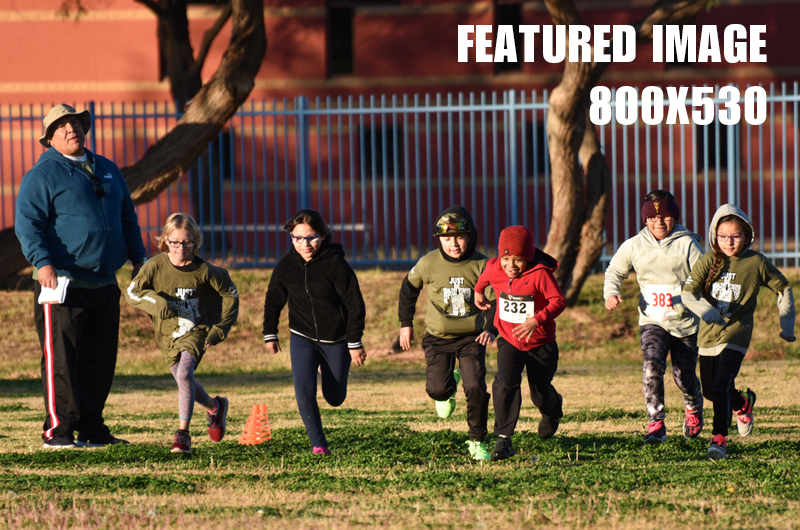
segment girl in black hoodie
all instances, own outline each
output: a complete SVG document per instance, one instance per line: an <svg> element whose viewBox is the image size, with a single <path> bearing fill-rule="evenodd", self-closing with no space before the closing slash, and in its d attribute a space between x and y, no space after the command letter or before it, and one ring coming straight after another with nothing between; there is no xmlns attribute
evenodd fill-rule
<svg viewBox="0 0 800 530"><path fill-rule="evenodd" d="M340 406L346 398L348 376L351 361L360 367L367 357L361 339L364 330L365 306L355 273L345 260L343 246L333 242L330 230L319 212L307 208L295 213L283 226L291 235L292 247L280 260L271 277L265 300L263 332L267 350L273 354L282 351L278 341L277 330L280 312L289 301L290 353L295 390L298 407L313 449L313 454L329 455L330 451L322 427L320 414L316 398L318 369L322 376L322 392L326 402L332 406Z"/></svg>

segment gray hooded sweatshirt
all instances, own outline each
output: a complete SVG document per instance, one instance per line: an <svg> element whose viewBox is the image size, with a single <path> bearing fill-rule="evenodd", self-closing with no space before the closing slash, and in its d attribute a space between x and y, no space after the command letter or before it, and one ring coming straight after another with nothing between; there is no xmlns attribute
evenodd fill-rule
<svg viewBox="0 0 800 530"><path fill-rule="evenodd" d="M711 250L702 256L695 264L684 286L683 301L687 308L702 319L698 336L699 355L717 356L726 348L746 353L751 341L757 298L761 287L767 287L777 294L777 303L780 317L781 337L788 342L794 342L795 310L792 289L785 277L764 255L752 249L755 232L747 215L735 205L725 204L720 207L714 215L709 228L709 241L716 241L718 224L723 217L731 215L738 217L750 226L753 236L738 255L731 257L724 256L722 264L708 292L704 293L706 281L715 259L715 252Z"/></svg>
<svg viewBox="0 0 800 530"><path fill-rule="evenodd" d="M605 273L604 292L604 300L614 295L620 296L620 290L622 283L632 272L636 273L640 289L640 295L638 305L640 326L651 324L658 325L675 337L685 337L698 332L698 319L686 310L682 303L680 293L693 264L703 255L703 249L699 246L700 236L688 230L680 224L676 224L668 236L659 242L646 226L635 236L625 241L620 247L612 259Z"/></svg>

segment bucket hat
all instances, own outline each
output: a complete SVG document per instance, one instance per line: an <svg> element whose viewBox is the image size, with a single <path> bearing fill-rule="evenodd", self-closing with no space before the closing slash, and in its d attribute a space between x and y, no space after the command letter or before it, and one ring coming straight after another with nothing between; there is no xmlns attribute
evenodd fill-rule
<svg viewBox="0 0 800 530"><path fill-rule="evenodd" d="M51 136L50 128L56 121L66 116L74 115L78 117L82 126L84 133L88 133L91 127L91 116L89 110L84 110L79 112L74 108L65 104L60 104L53 107L43 119L44 133L39 139L40 144L47 148L51 147L48 140Z"/></svg>

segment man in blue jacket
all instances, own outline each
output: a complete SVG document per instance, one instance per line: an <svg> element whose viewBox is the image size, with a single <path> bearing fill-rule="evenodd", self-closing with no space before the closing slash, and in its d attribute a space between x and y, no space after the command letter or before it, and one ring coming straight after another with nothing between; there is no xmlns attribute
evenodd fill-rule
<svg viewBox="0 0 800 530"><path fill-rule="evenodd" d="M85 135L92 125L89 111L77 112L73 107L62 104L52 108L44 119L44 133L39 141L47 150L22 180L17 198L15 230L25 256L34 267L35 295L37 301L42 288L56 288L59 277L69 278L66 298L62 304L34 304L35 321L43 352L41 367L46 413L43 431L44 447L55 449L128 443L113 436L104 422L102 412L113 381L117 354L120 313L120 295L115 272L129 259L134 265L134 276L146 258L134 205L120 170L114 163L85 149Z"/></svg>

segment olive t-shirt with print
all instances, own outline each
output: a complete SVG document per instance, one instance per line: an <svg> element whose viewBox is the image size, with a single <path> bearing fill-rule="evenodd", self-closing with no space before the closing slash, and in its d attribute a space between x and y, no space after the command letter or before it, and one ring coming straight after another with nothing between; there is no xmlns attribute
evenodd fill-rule
<svg viewBox="0 0 800 530"><path fill-rule="evenodd" d="M766 287L777 293L784 290L789 284L786 278L764 255L752 250L747 250L738 256L726 257L708 293L702 295L716 309L729 324L724 325L702 323L698 335L698 348L712 348L721 344L729 344L739 346L745 350L749 347L752 335L757 298L761 287ZM704 289L706 279L714 261L715 251L709 251L698 259L685 283L683 292L692 292L700 296Z"/></svg>
<svg viewBox="0 0 800 530"><path fill-rule="evenodd" d="M145 263L125 292L126 301L133 306L142 309L153 318L157 342L167 362L173 364L179 360L182 351L188 351L198 363L205 350L205 342L214 345L224 340L238 316L238 292L227 271L201 260L199 267L191 271L182 271L171 264L167 254L160 254Z"/></svg>

